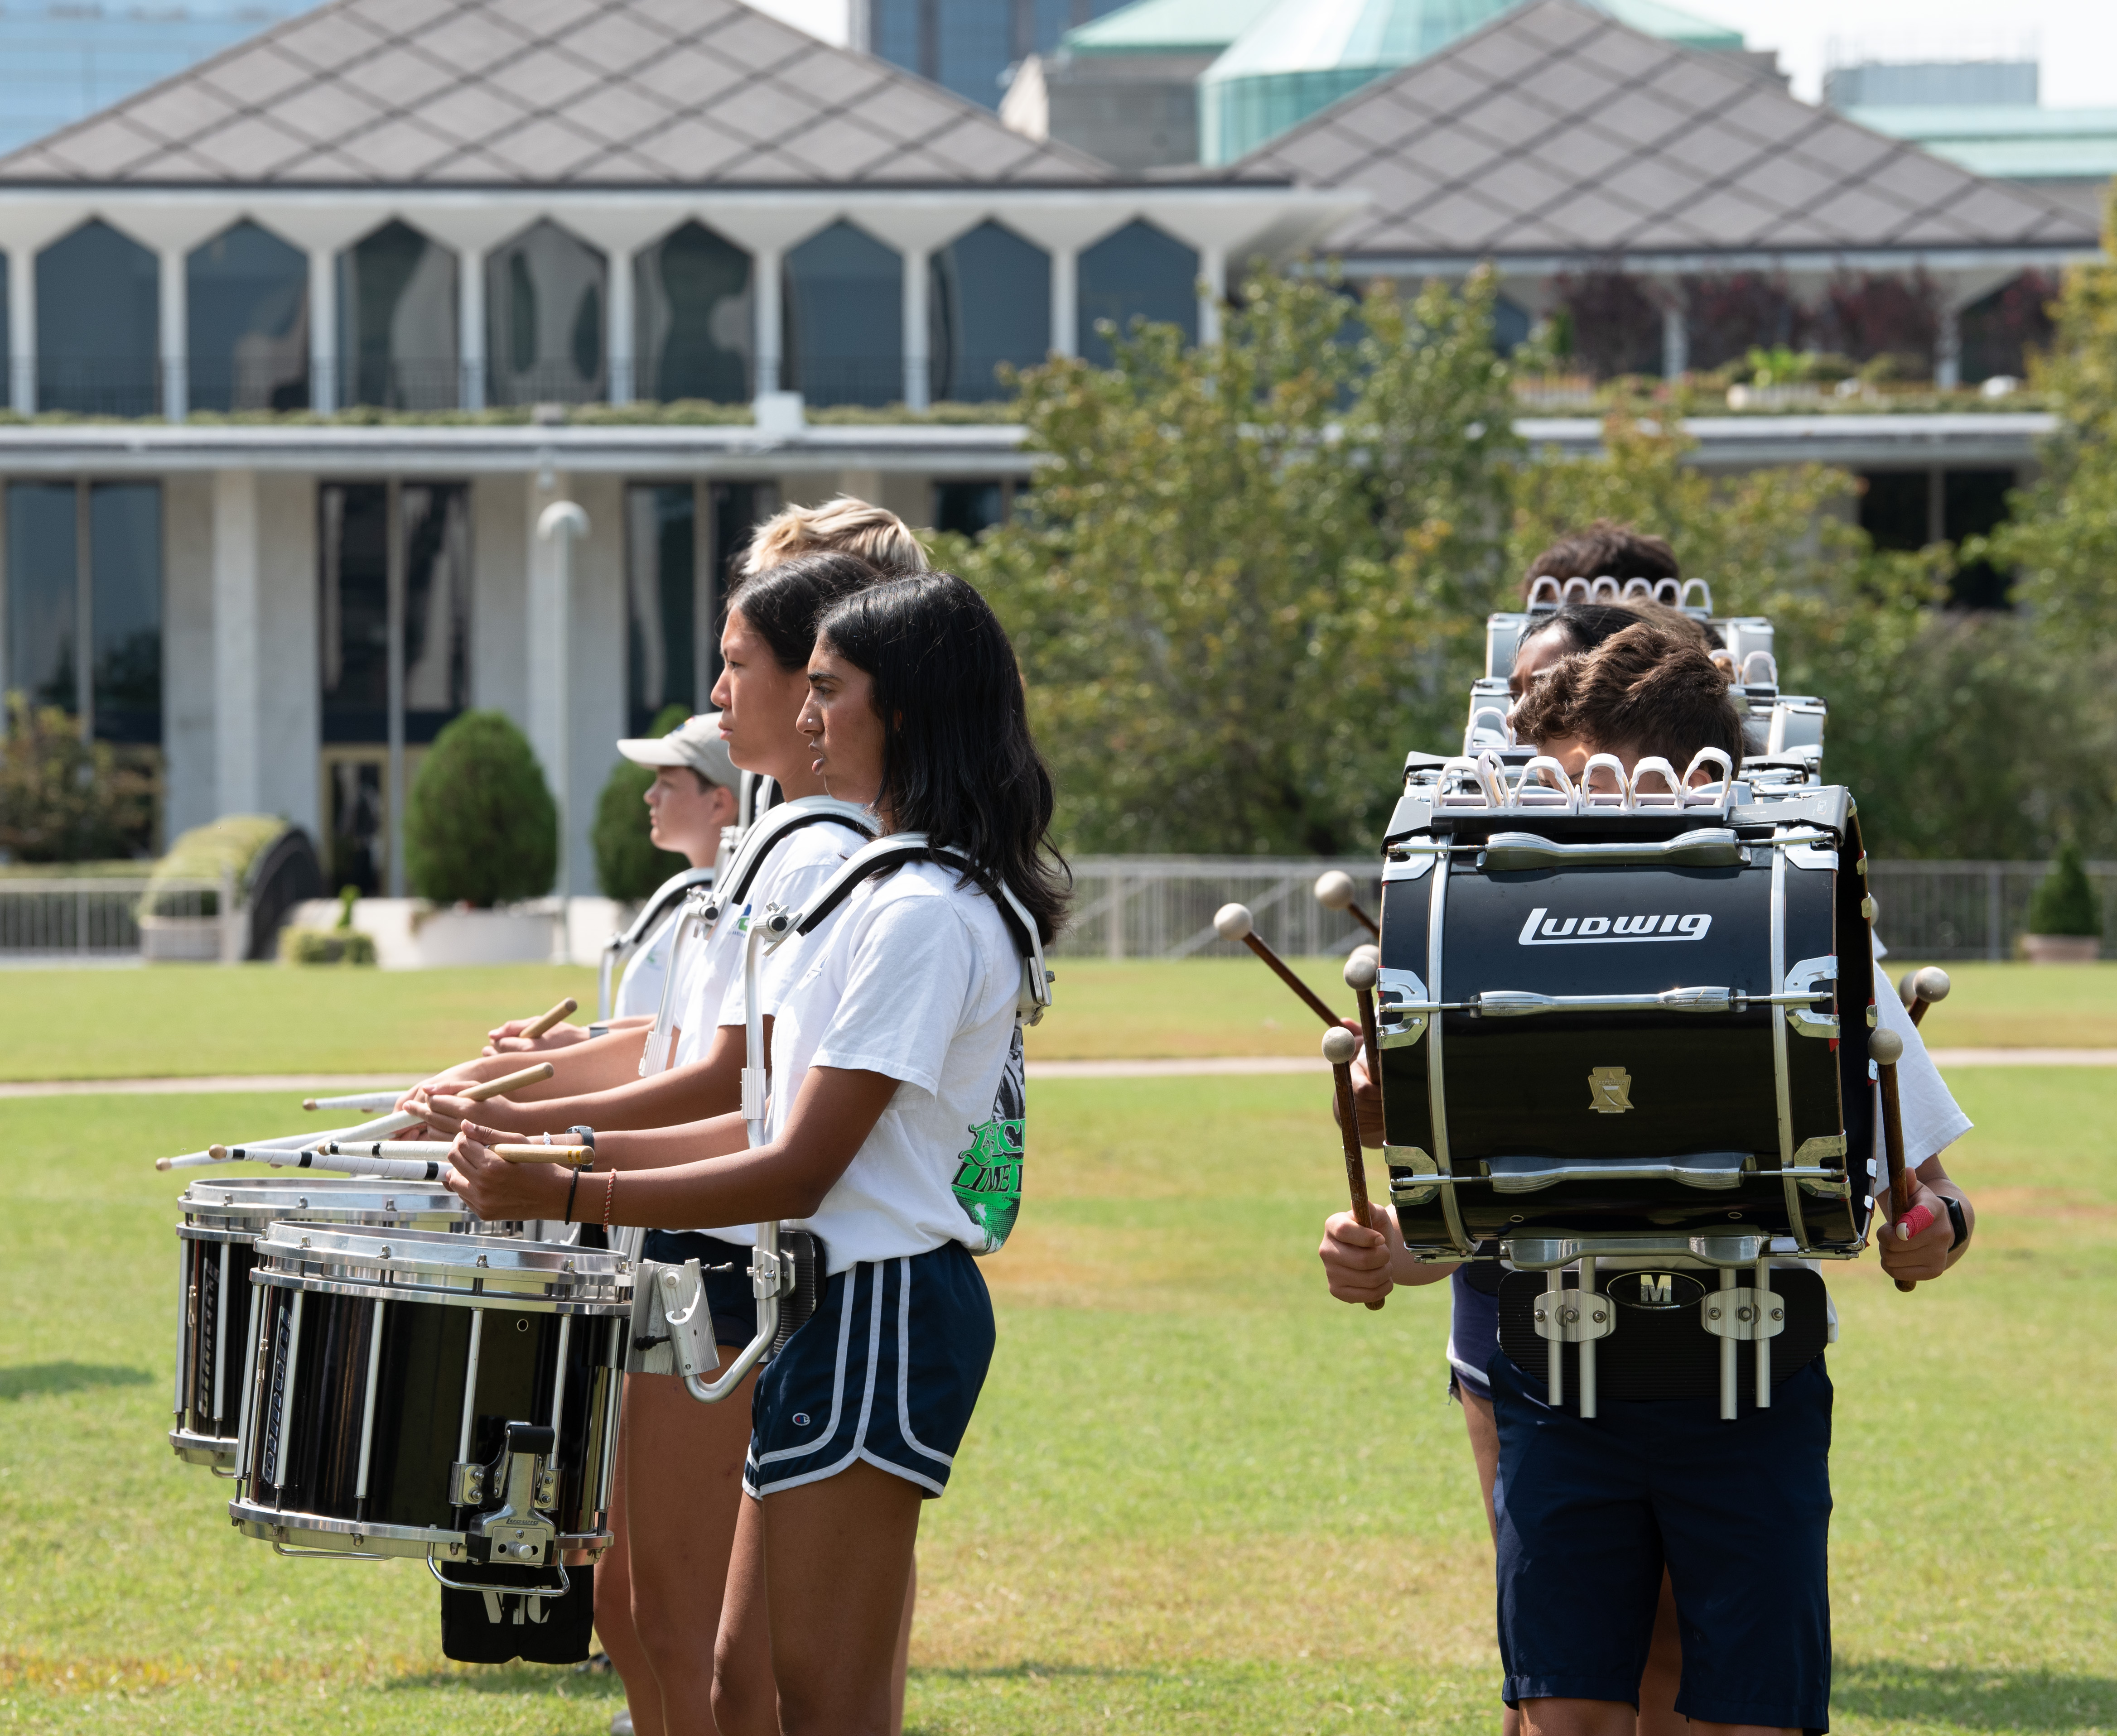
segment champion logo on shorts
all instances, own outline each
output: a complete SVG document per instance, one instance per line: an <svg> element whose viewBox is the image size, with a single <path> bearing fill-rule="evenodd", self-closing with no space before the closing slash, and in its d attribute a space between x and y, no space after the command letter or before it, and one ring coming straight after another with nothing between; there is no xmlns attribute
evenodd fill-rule
<svg viewBox="0 0 2117 1736"><path fill-rule="evenodd" d="M972 1144L960 1153L952 1188L961 1206L984 1232L983 1254L995 1251L1003 1246L1018 1217L1026 1121L1026 1077L1022 1033L1017 1026L995 1097L992 1119L967 1129Z"/></svg>
<svg viewBox="0 0 2117 1736"><path fill-rule="evenodd" d="M795 1412L791 1419L796 1427L807 1427L809 1422L809 1417L806 1412Z"/></svg>

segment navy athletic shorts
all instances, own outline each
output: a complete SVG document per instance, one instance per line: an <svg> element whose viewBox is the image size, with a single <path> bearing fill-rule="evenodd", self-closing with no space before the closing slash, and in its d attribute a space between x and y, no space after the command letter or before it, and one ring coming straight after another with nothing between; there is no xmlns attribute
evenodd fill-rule
<svg viewBox="0 0 2117 1736"><path fill-rule="evenodd" d="M1451 1323L1447 1351L1451 1370L1451 1392L1459 1397L1464 1393L1489 1403L1492 1396L1485 1370L1499 1349L1499 1305L1496 1280L1505 1274L1498 1266L1485 1263L1476 1268L1468 1264L1456 1267L1451 1274Z"/></svg>
<svg viewBox="0 0 2117 1736"><path fill-rule="evenodd" d="M1677 1605L1683 1664L1676 1711L1694 1720L1826 1731L1831 1661L1826 1559L1832 1389L1820 1356L1776 1388L1771 1407L1722 1422L1717 1399L1603 1403L1592 1422L1544 1404L1543 1387L1502 1353L1489 1366L1500 1444L1497 1490L1498 1623L1506 1705L1545 1697L1636 1703L1666 1564Z"/></svg>
<svg viewBox="0 0 2117 1736"><path fill-rule="evenodd" d="M739 1347L749 1342L756 1333L755 1305L749 1270L753 1250L749 1244L737 1244L699 1232L655 1229L648 1231L642 1246L642 1259L680 1265L690 1259L699 1260L717 1344ZM733 1263L733 1272L711 1269Z"/></svg>
<svg viewBox="0 0 2117 1736"><path fill-rule="evenodd" d="M920 1255L855 1265L829 1278L814 1316L794 1333L759 1380L753 1410L753 1434L745 1473L745 1490L755 1496L827 1479L861 1459L918 1485L931 1497L942 1494L989 1367L994 1342L994 1317L986 1287L971 1253L957 1242Z"/></svg>

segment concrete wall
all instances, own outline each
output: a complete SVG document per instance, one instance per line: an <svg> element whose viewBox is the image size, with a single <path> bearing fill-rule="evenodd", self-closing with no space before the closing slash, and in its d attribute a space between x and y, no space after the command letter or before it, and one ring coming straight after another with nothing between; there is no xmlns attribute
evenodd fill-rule
<svg viewBox="0 0 2117 1736"><path fill-rule="evenodd" d="M473 584L470 661L471 704L475 707L501 710L526 731L528 725L527 624L528 546L533 530L528 504L528 480L516 474L476 477L471 484Z"/></svg>
<svg viewBox="0 0 2117 1736"><path fill-rule="evenodd" d="M282 815L321 844L320 641L316 480L313 477L262 473L257 479L257 521L261 669L256 720L263 744L257 792L259 811Z"/></svg>
<svg viewBox="0 0 2117 1736"><path fill-rule="evenodd" d="M169 839L219 814L215 768L213 620L213 480L208 474L178 474L163 481L164 569L164 730L166 833Z"/></svg>

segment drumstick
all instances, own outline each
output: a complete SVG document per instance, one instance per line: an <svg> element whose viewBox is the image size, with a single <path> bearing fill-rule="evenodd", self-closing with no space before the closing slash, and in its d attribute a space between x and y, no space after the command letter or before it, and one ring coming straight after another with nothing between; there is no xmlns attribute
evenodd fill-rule
<svg viewBox="0 0 2117 1736"><path fill-rule="evenodd" d="M1324 909L1348 913L1375 937L1379 940L1379 925L1363 910L1355 900L1356 888L1351 877L1342 871L1331 870L1319 877L1313 887L1313 897Z"/></svg>
<svg viewBox="0 0 2117 1736"><path fill-rule="evenodd" d="M1885 1158L1889 1185L1890 1216L1899 1241L1907 1241L1922 1232L1933 1220L1929 1209L1913 1206L1915 1177L1906 1164L1896 1065L1905 1049L1902 1038L1887 1029L1876 1030L1869 1038L1869 1055L1877 1064L1882 1106ZM1899 1292L1911 1292L1916 1281L1895 1279Z"/></svg>
<svg viewBox="0 0 2117 1736"><path fill-rule="evenodd" d="M1333 1068L1338 1112L1353 1218L1363 1229L1375 1228L1368 1188L1349 1068L1358 1041L1342 1026L1335 1025L1322 1036L1322 1055ZM1379 1310L1385 1305L1382 1299L1374 1299L1364 1304L1371 1310Z"/></svg>
<svg viewBox="0 0 2117 1736"><path fill-rule="evenodd" d="M391 1109L404 1094L400 1089L325 1098L306 1098L302 1103L303 1110L311 1112L323 1110L361 1112Z"/></svg>
<svg viewBox="0 0 2117 1736"><path fill-rule="evenodd" d="M512 1090L553 1077L556 1070L551 1062L543 1061L496 1079L476 1084L459 1093L450 1093L472 1102L483 1102L495 1097L505 1095ZM407 1125L417 1125L416 1120Z"/></svg>
<svg viewBox="0 0 2117 1736"><path fill-rule="evenodd" d="M570 996L563 998L542 1015L525 1027L519 1034L522 1038L532 1039L540 1038L562 1020L570 1016L577 1010L579 1002Z"/></svg>
<svg viewBox="0 0 2117 1736"><path fill-rule="evenodd" d="M593 1148L580 1145L505 1144L487 1148L494 1155L510 1163L551 1163L577 1168L592 1165L594 1156Z"/></svg>
<svg viewBox="0 0 2117 1736"><path fill-rule="evenodd" d="M1363 946L1353 950L1343 970L1344 980L1355 991L1367 1057L1367 1064L1371 1083L1378 1079L1378 1038L1377 1017L1372 992L1379 976L1379 955L1372 946Z"/></svg>
<svg viewBox="0 0 2117 1736"><path fill-rule="evenodd" d="M1238 903L1229 903L1216 911L1213 927L1223 940L1240 940L1272 969L1326 1025L1337 1025L1338 1015L1253 932L1254 919L1248 907Z"/></svg>
<svg viewBox="0 0 2117 1736"><path fill-rule="evenodd" d="M1900 1000L1908 1011L1915 1027L1920 1025L1930 1004L1946 998L1953 986L1948 974L1938 967L1930 966L1906 974L1898 986Z"/></svg>

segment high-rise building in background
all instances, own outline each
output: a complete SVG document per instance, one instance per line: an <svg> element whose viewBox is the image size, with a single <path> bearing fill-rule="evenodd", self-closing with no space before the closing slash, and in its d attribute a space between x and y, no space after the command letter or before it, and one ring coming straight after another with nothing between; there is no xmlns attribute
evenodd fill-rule
<svg viewBox="0 0 2117 1736"><path fill-rule="evenodd" d="M1032 54L1049 54L1064 31L1115 11L1123 0L854 0L850 22L851 44L991 109L999 108L1010 71Z"/></svg>
<svg viewBox="0 0 2117 1736"><path fill-rule="evenodd" d="M4 153L100 109L316 3L316 0L274 0L270 4L162 6L51 2L0 7L0 153Z"/></svg>

